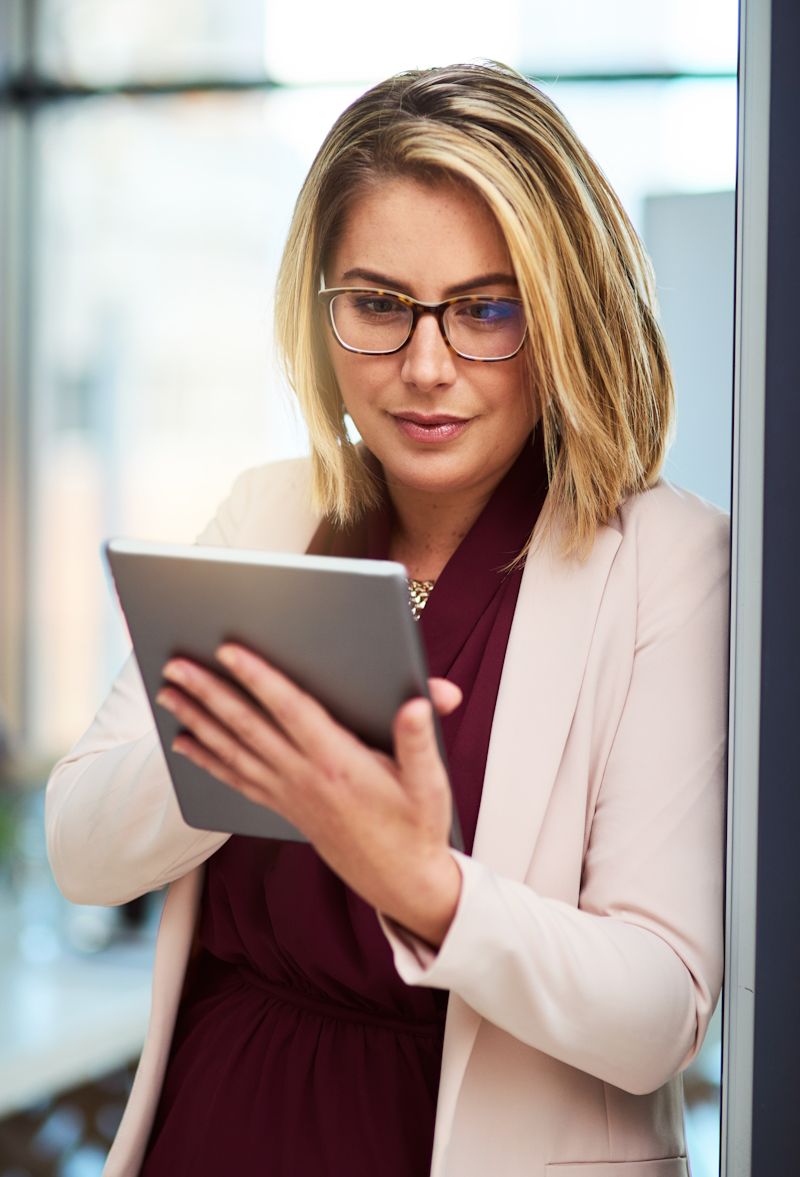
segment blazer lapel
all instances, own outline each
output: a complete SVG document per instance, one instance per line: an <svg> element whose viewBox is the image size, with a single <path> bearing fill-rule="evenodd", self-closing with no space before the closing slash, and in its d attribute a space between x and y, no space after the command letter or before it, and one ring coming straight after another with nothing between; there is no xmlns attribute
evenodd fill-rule
<svg viewBox="0 0 800 1177"><path fill-rule="evenodd" d="M574 714L597 615L613 560L621 540L621 533L608 525L600 529L586 562L558 557L556 534L552 542L541 544L529 557L523 575L498 694L473 852L473 856L509 878L523 880L528 870Z"/></svg>
<svg viewBox="0 0 800 1177"><path fill-rule="evenodd" d="M542 544L530 555L523 574L497 700L473 852L473 856L507 877L522 881L527 874L574 715L597 615L621 535L613 526L600 528L590 555L584 563L557 556L557 534L552 543ZM482 1018L454 993L449 1000L438 1102L432 1175L444 1173L446 1151L458 1095Z"/></svg>

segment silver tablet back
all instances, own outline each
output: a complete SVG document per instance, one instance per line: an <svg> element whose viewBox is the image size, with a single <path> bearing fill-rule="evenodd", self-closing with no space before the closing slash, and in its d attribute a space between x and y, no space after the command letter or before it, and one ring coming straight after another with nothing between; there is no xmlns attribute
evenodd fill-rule
<svg viewBox="0 0 800 1177"><path fill-rule="evenodd" d="M275 554L232 549L154 544L112 539L105 549L183 816L190 826L226 832L303 841L303 835L279 815L251 802L170 750L180 725L153 700L163 683L162 668L169 658L179 653L224 674L213 653L223 641L235 640L258 652L319 700L335 718L371 746L392 753L392 721L399 706L410 697L428 695L426 663L420 635L408 605L405 568L392 562ZM463 847L454 806L453 846Z"/></svg>

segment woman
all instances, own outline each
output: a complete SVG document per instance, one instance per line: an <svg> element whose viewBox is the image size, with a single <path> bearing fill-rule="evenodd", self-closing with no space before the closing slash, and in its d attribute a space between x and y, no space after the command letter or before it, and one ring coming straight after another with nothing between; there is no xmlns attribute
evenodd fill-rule
<svg viewBox="0 0 800 1177"><path fill-rule="evenodd" d="M279 810L309 836L308 847L190 830L179 816L135 667L129 663L87 734L53 772L48 791L49 855L62 890L76 902L117 903L170 882L156 953L152 1021L127 1111L108 1162L108 1174L250 1173L473 1177L487 1173L568 1177L686 1177L680 1073L698 1051L721 987L722 833L726 679L727 523L720 511L658 480L672 415L671 381L642 249L614 194L555 106L514 71L491 64L406 73L370 90L340 117L321 148L299 197L278 281L278 339L311 433L312 457L243 474L201 541L267 549L391 557L406 563L448 751L449 781L436 749L429 703L414 699L398 711L394 760L372 753L262 659L229 644L217 657L271 715L245 704L215 675L181 659L167 665L160 701L182 721L179 750L252 800ZM448 848L451 787L469 853ZM348 441L348 415L365 445Z"/></svg>

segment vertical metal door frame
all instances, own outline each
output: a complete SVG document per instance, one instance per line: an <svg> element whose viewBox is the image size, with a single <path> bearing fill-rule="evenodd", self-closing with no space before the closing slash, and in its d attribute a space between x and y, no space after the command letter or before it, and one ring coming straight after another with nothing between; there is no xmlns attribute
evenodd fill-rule
<svg viewBox="0 0 800 1177"><path fill-rule="evenodd" d="M800 857L800 774L794 736L800 728L800 599L797 570L800 565L800 514L794 501L800 450L800 377L796 357L800 326L800 164L798 157L800 114L800 8L796 0L742 0L740 46L733 494L731 704L723 1076L722 1177L788 1177L798 1171L795 1131L800 1053Z"/></svg>
<svg viewBox="0 0 800 1177"><path fill-rule="evenodd" d="M797 1108L800 1101L800 830L800 765L796 737L800 727L800 518L796 500L800 450L800 365L797 358L800 335L800 5L797 0L771 0L765 385L760 727L752 1130L752 1174L759 1177L798 1173Z"/></svg>

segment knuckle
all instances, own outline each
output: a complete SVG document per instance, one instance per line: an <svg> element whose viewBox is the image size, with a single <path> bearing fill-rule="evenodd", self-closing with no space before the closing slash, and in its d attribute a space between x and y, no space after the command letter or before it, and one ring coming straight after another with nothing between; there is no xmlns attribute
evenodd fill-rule
<svg viewBox="0 0 800 1177"><path fill-rule="evenodd" d="M427 755L430 750L430 740L429 735L425 730L421 731L414 727L405 734L405 740L410 753L417 757Z"/></svg>
<svg viewBox="0 0 800 1177"><path fill-rule="evenodd" d="M325 786L335 788L341 786L349 780L349 774L346 768L338 758L328 756L317 764L314 776L319 778Z"/></svg>
<svg viewBox="0 0 800 1177"><path fill-rule="evenodd" d="M226 758L228 766L237 774L242 776L247 775L247 771L249 767L249 757L245 749L240 745L234 743L230 749Z"/></svg>
<svg viewBox="0 0 800 1177"><path fill-rule="evenodd" d="M432 790L435 795L441 797L445 796L449 797L451 792L450 785L447 775L441 765L437 768L439 769L432 776Z"/></svg>
<svg viewBox="0 0 800 1177"><path fill-rule="evenodd" d="M188 683L185 689L190 692L192 697L204 701L208 699L211 692L210 684L205 674L201 673L194 673Z"/></svg>
<svg viewBox="0 0 800 1177"><path fill-rule="evenodd" d="M294 726L300 714L300 701L293 694L282 693L271 704L270 709L276 720L283 726Z"/></svg>
<svg viewBox="0 0 800 1177"><path fill-rule="evenodd" d="M262 733L264 721L253 712L249 710L245 710L241 715L238 724L239 733L244 741L253 747L259 740L259 738Z"/></svg>

